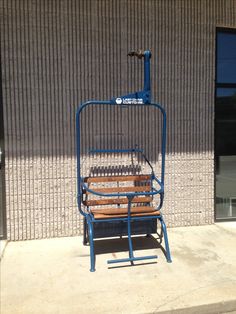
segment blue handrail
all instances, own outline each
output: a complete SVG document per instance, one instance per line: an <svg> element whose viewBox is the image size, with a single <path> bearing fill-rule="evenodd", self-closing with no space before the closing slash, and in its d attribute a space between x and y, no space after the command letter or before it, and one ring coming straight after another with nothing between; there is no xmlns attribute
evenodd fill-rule
<svg viewBox="0 0 236 314"><path fill-rule="evenodd" d="M107 153L143 153L143 149L132 148L130 149L91 149L87 152L90 154L94 154Z"/></svg>
<svg viewBox="0 0 236 314"><path fill-rule="evenodd" d="M81 194L81 183L80 164L80 135L81 137L80 130L80 115L81 113L87 106L92 105L98 105L96 106L102 105L115 106L113 105L119 106L121 105L115 104L111 101L88 101L88 102L81 104L81 105L78 109L76 115L76 128L77 138L76 136L77 142L77 174L78 182L77 184L78 198ZM165 164L165 160L166 138L166 114L164 108L159 104L150 103L148 106L152 106L160 110L162 114L163 119L162 130L162 136L161 155L162 159L161 170L161 178L160 182L163 187L164 187L164 182ZM146 106L146 104L129 104L126 106ZM101 150L101 152L108 152L110 151L108 150ZM112 152L114 152L114 150L109 150ZM134 149L130 149L131 152Z"/></svg>

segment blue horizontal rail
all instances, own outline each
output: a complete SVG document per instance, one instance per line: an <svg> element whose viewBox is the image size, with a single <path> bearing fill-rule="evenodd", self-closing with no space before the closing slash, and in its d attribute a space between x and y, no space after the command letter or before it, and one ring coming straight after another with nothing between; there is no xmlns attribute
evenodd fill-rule
<svg viewBox="0 0 236 314"><path fill-rule="evenodd" d="M114 197L118 197L120 196L124 197L133 196L152 195L160 194L164 192L164 187L160 180L154 175L153 178L153 180L157 182L159 184L160 188L158 191L154 186L151 187L152 191L150 192L139 192L117 193L103 193L92 190L94 189L88 188L88 186L84 181L82 177L80 178L81 182L81 188L88 192L98 196Z"/></svg>
<svg viewBox="0 0 236 314"><path fill-rule="evenodd" d="M89 152L89 154L93 154L106 153L143 153L143 150L141 149L90 149Z"/></svg>
<svg viewBox="0 0 236 314"><path fill-rule="evenodd" d="M82 188L90 193L91 193L98 196L115 197L121 197L136 196L153 195L159 194L163 192L163 187L161 187L158 191L156 188L152 187L152 191L150 192L137 192L119 193L105 193L97 192L93 190L90 187L89 189L85 183L83 183L82 186Z"/></svg>
<svg viewBox="0 0 236 314"><path fill-rule="evenodd" d="M92 217L93 218L91 218L93 222L112 222L119 221L126 222L128 221L128 217L111 218L101 219L96 219ZM153 218L154 219L162 216L161 215L160 213L155 215L156 214L145 216L135 216L137 217L132 216L130 217L130 221L132 221L139 220L137 221L144 220L148 220Z"/></svg>

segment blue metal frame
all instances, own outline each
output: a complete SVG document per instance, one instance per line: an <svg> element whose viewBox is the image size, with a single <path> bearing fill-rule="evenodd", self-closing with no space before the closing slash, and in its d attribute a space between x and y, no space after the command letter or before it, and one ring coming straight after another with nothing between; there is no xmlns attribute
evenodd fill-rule
<svg viewBox="0 0 236 314"><path fill-rule="evenodd" d="M166 227L163 217L159 212L162 206L164 197L164 183L165 161L166 133L166 114L164 108L159 104L151 103L150 72L150 65L151 51L146 51L143 53L131 53L131 55L135 55L139 57L144 57L144 90L131 94L113 99L109 101L89 101L80 105L76 113L77 155L77 199L79 210L86 220L85 225L88 229L88 234L90 245L90 260L91 266L90 271L95 271L94 237L93 224L101 222L107 222L122 221L127 223L129 248L129 258L112 260L109 260L107 264L125 262L131 262L132 265L134 261L152 259L157 257L156 255L152 256L134 257L131 237L132 233L131 228L131 222L138 220L140 221L155 218L160 220L164 237L166 252L166 258L168 262L171 262L171 258ZM113 153L141 153L152 169L151 184L151 192L111 193L104 193L96 192L89 188L87 184L85 183L80 171L80 140L81 136L80 127L80 113L88 106L100 106L98 105L117 106L152 106L161 111L163 120L162 129L162 137L161 154L162 158L161 173L160 181L155 175L152 166L144 154L142 149L134 148L122 150L106 149L96 150L98 149L90 149L88 153L90 154ZM122 196L128 198L128 217L103 219L95 219L91 212L82 210L83 190L85 190L96 195L110 197ZM151 216L131 217L131 204L132 200L135 196L146 195L154 195L159 193L160 197L160 202L156 209L158 213ZM159 185L159 189L153 186L155 182Z"/></svg>

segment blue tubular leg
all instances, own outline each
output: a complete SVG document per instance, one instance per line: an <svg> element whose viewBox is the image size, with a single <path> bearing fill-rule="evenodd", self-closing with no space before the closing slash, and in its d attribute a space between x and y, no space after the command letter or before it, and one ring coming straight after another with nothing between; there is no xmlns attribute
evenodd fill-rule
<svg viewBox="0 0 236 314"><path fill-rule="evenodd" d="M172 262L169 246L168 238L167 234L167 230L166 225L163 219L163 217L160 217L159 220L160 220L163 233L164 237L165 244L166 254L166 259L168 263L171 263Z"/></svg>
<svg viewBox="0 0 236 314"><path fill-rule="evenodd" d="M87 221L85 217L83 217L83 228L84 226L83 233L83 245L86 245L87 243Z"/></svg>
<svg viewBox="0 0 236 314"><path fill-rule="evenodd" d="M95 271L95 255L94 248L93 231L93 223L89 220L91 219L87 219L88 227L88 231L90 247L90 264L91 266L90 271L93 272Z"/></svg>
<svg viewBox="0 0 236 314"><path fill-rule="evenodd" d="M133 265L133 261L132 259L134 259L133 250L131 234L131 204L133 197L134 196L129 196L128 199L128 219L127 223L128 233L129 251L129 257L131 260L131 264Z"/></svg>

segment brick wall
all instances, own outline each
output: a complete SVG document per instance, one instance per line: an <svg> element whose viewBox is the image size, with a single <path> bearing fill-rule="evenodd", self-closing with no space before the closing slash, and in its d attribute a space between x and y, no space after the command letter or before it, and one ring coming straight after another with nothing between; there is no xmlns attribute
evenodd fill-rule
<svg viewBox="0 0 236 314"><path fill-rule="evenodd" d="M82 233L82 223L77 211L76 199L75 112L78 104L89 99L106 99L139 89L142 82L142 68L137 60L128 61L126 55L128 51L140 48L152 50L152 80L153 100L162 103L168 114L168 132L166 178L166 197L163 211L169 226L211 224L214 220L214 88L215 66L215 39L217 26L236 27L236 6L234 0L209 0L163 1L125 0L89 1L63 0L59 1L27 0L0 0L1 51L3 84L4 120L6 159L6 190L8 239L15 240L75 235Z"/></svg>

